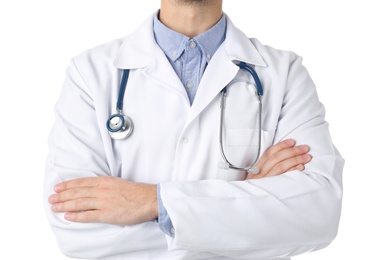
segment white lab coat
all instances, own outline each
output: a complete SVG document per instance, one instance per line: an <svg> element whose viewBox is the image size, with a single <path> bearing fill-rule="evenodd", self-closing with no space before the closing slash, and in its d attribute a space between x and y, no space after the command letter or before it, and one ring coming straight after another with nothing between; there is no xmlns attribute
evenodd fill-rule
<svg viewBox="0 0 390 260"><path fill-rule="evenodd" d="M315 86L301 63L301 58L292 52L280 51L263 45L255 39L249 39L228 20L226 39L212 58L201 81L194 103L191 107L185 89L163 53L154 40L151 17L134 33L124 38L86 51L71 61L61 95L56 107L56 121L49 139L50 152L48 157L44 192L46 212L61 249L66 255L77 258L128 259L287 259L291 256L325 247L336 237L341 209L343 160L332 143L327 124L324 120L324 109L317 97ZM90 223L72 223L64 220L63 215L51 212L47 199L56 183L74 178L105 175L116 176L136 182L161 183L161 197L175 228L175 238L166 236L154 222L125 226ZM286 138L293 138L300 144L308 144L313 158L304 172L292 171L279 176L243 182L244 174L233 170L220 169L217 164L222 161L219 145L219 121L221 89L234 79L239 81L229 88L224 136L224 145L228 158L239 166L250 163L255 155L258 141L257 103L251 76L246 72L240 71L233 61L243 61L253 66L259 75L264 86L262 130L262 151ZM133 134L127 140L115 141L111 139L106 128L106 120L115 110L122 69L131 69L125 96L123 112L131 117L135 125Z"/></svg>

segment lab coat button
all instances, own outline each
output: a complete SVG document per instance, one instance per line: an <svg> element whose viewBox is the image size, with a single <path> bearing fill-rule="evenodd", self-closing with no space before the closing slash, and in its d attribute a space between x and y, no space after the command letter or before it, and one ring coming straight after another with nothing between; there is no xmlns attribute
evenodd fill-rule
<svg viewBox="0 0 390 260"><path fill-rule="evenodd" d="M188 141L188 138L184 138L182 139L183 143L188 143L189 139Z"/></svg>

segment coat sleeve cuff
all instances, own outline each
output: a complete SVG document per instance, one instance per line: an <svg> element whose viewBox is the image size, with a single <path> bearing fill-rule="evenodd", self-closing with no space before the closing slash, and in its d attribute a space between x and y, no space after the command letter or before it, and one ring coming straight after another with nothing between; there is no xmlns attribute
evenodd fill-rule
<svg viewBox="0 0 390 260"><path fill-rule="evenodd" d="M160 184L158 184L157 187L158 208L158 219L156 220L160 229L166 234L171 237L174 237L175 233L175 230L173 226L172 222L166 209L163 204L160 193Z"/></svg>

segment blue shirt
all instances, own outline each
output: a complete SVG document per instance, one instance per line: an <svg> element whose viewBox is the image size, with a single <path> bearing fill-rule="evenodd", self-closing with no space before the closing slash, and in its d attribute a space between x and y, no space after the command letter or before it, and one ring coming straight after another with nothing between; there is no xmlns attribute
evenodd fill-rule
<svg viewBox="0 0 390 260"><path fill-rule="evenodd" d="M209 62L217 50L225 39L226 31L226 18L224 14L217 24L202 34L192 39L184 35L170 29L160 22L157 14L154 18L153 28L156 41L160 48L162 49L183 85L186 90L191 106L195 98L201 78ZM159 215L157 221L161 230L165 233L173 237L175 231L170 218L162 202L160 194L160 187L158 184L157 188Z"/></svg>
<svg viewBox="0 0 390 260"><path fill-rule="evenodd" d="M159 46L163 51L180 79L188 95L189 100L191 105L193 103L201 78L210 60L225 38L226 32L226 18L223 13L222 19L210 29L198 36L192 39L184 35L170 29L160 22L157 14L154 18L154 33L156 41Z"/></svg>

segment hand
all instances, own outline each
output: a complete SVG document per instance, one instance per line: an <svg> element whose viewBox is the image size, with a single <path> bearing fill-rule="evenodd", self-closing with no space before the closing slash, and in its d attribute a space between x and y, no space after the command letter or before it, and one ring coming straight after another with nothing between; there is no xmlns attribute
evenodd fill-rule
<svg viewBox="0 0 390 260"><path fill-rule="evenodd" d="M48 200L52 205L52 211L57 212L66 212L65 219L75 222L97 222L115 224L135 224L152 220L158 217L158 209L156 185L131 182L120 178L105 176L107 177L100 177L82 178L68 181L57 184L54 188L56 193L51 195Z"/></svg>
<svg viewBox="0 0 390 260"><path fill-rule="evenodd" d="M267 149L265 153L261 157L256 165L260 170L258 174L248 174L246 179L255 179L272 176L279 175L289 171L296 170L304 171L304 165L312 159L311 155L308 154L309 148L307 145L303 145L295 146L295 141L291 139L287 139Z"/></svg>

